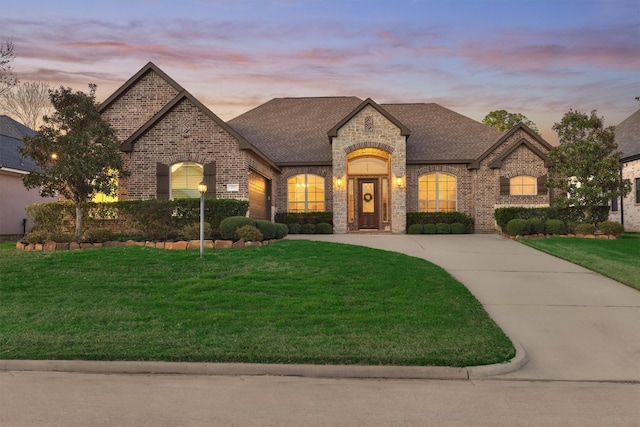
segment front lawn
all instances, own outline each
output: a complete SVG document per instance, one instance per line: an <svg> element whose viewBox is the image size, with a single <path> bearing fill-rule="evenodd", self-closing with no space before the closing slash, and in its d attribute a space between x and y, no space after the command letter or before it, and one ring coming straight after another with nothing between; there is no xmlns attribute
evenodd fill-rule
<svg viewBox="0 0 640 427"><path fill-rule="evenodd" d="M61 252L28 252L15 250L14 245L0 244L0 359L144 360L222 362L465 366L505 362L516 354L510 342L467 289L439 267L425 261L400 254L336 243L284 240L271 245L246 249L207 250L202 261L197 251L174 251L137 247L103 248Z"/></svg>
<svg viewBox="0 0 640 427"><path fill-rule="evenodd" d="M597 272L636 289L640 290L640 233L626 233L617 240L604 240L596 239L551 237L536 239L521 239L520 241L527 245Z"/></svg>

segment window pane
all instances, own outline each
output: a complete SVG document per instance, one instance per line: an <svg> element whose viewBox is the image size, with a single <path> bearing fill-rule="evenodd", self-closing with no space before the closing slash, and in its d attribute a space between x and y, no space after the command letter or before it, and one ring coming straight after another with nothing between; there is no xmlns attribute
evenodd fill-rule
<svg viewBox="0 0 640 427"><path fill-rule="evenodd" d="M419 200L419 211L424 212L449 211L456 211L457 196L456 191L456 176L446 173L436 172L423 175L419 178L418 182L419 190L418 194Z"/></svg>
<svg viewBox="0 0 640 427"><path fill-rule="evenodd" d="M388 173L387 161L379 158L373 157L363 157L352 160L348 162L348 174L355 175L379 175Z"/></svg>
<svg viewBox="0 0 640 427"><path fill-rule="evenodd" d="M203 179L203 166L199 164L191 162L185 162L181 163L178 163L171 166L171 199L182 198L199 198L198 185Z"/></svg>
<svg viewBox="0 0 640 427"><path fill-rule="evenodd" d="M311 174L301 174L289 178L287 183L288 191L288 212L325 211L324 178L320 176Z"/></svg>
<svg viewBox="0 0 640 427"><path fill-rule="evenodd" d="M537 180L535 177L522 175L510 178L510 195L533 195L537 194Z"/></svg>

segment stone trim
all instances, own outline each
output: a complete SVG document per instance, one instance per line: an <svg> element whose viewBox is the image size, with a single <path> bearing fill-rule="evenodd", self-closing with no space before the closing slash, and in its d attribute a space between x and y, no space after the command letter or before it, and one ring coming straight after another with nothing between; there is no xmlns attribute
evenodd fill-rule
<svg viewBox="0 0 640 427"><path fill-rule="evenodd" d="M342 148L347 155L357 150L365 148L376 148L385 151L390 154L393 154L395 148L385 143L379 142L372 142L364 141L366 142L360 142L351 144Z"/></svg>

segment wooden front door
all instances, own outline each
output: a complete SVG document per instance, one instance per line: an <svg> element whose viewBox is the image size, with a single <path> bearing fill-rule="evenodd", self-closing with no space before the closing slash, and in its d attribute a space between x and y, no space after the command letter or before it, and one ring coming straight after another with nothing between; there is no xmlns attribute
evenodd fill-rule
<svg viewBox="0 0 640 427"><path fill-rule="evenodd" d="M378 199L378 179L359 179L359 186L360 193L359 198L359 229L379 229L379 215L378 208L379 204Z"/></svg>

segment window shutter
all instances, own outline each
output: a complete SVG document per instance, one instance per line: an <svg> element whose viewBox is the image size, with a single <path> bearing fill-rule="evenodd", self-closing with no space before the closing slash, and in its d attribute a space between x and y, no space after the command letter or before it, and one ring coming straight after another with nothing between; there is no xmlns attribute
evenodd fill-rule
<svg viewBox="0 0 640 427"><path fill-rule="evenodd" d="M547 182L547 175L542 175L537 178L537 195L545 195L548 193L548 189L546 184Z"/></svg>
<svg viewBox="0 0 640 427"><path fill-rule="evenodd" d="M509 195L510 193L510 179L507 177L501 176L500 179L500 195Z"/></svg>
<svg viewBox="0 0 640 427"><path fill-rule="evenodd" d="M203 171L203 180L207 187L207 191L204 197L211 198L216 198L216 165L214 161L210 163L204 164Z"/></svg>
<svg viewBox="0 0 640 427"><path fill-rule="evenodd" d="M169 200L170 196L170 166L164 164L158 163L156 164L157 192L157 198L160 200Z"/></svg>

